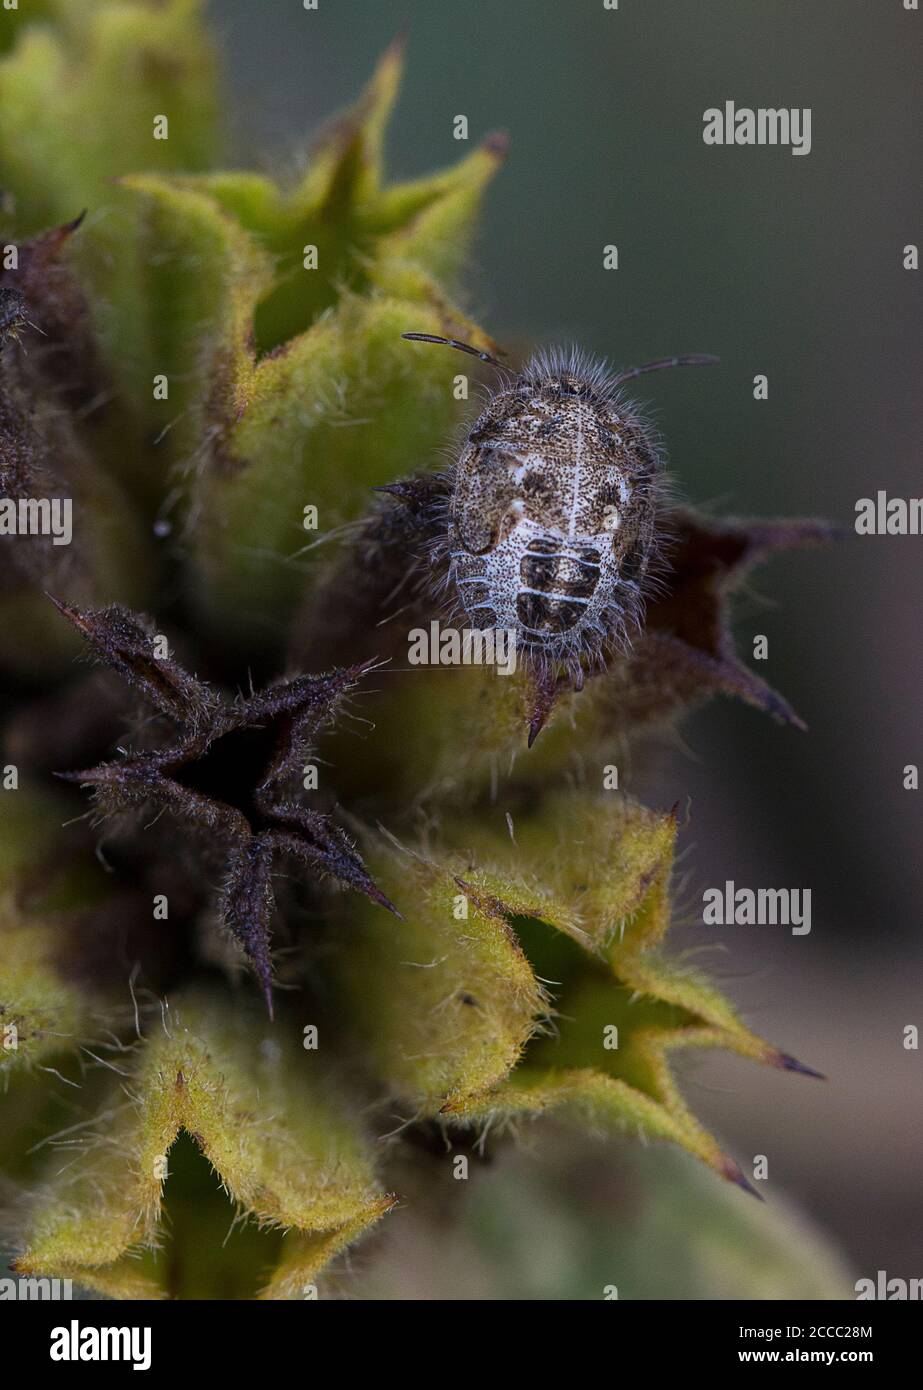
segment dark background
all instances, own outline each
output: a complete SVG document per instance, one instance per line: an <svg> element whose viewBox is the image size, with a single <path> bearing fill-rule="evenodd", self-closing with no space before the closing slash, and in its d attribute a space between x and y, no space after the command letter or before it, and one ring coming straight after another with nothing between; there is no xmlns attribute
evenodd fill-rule
<svg viewBox="0 0 923 1390"><path fill-rule="evenodd" d="M227 54L234 162L295 171L304 160L307 134L356 95L388 40L409 20L408 72L389 140L391 175L408 176L450 163L471 148L452 140L452 117L467 114L472 143L496 127L510 132L511 156L489 195L471 275L468 308L509 348L572 339L622 365L687 350L717 352L723 363L712 371L665 373L643 382L684 495L732 514L820 515L852 525L856 500L881 488L899 497L919 496L919 274L902 269L902 247L921 240L919 84L921 17L895 0L631 0L608 12L599 0L324 0L315 14L294 0L222 0L210 9ZM920 907L923 896L921 793L902 790L903 765L923 762L920 698L921 537L871 537L781 559L759 575L738 609L741 650L765 632L771 655L760 671L792 701L811 731L782 730L748 709L720 701L685 725L682 744L660 752L640 792L655 805L691 798L678 909L690 924L679 944L706 936L693 926L705 885L811 887L814 931L805 938L773 926L720 928L712 965L756 1029L830 1076L826 1085L713 1057L687 1074L692 1102L739 1156L768 1155L772 1189L792 1195L844 1248L859 1274L922 1275L923 1058L902 1048L902 1027L922 1023ZM707 148L701 140L703 110L732 98L740 106L812 107L812 153L795 158L787 148ZM618 244L620 270L602 270L602 247ZM754 374L769 375L769 401L752 400Z"/></svg>

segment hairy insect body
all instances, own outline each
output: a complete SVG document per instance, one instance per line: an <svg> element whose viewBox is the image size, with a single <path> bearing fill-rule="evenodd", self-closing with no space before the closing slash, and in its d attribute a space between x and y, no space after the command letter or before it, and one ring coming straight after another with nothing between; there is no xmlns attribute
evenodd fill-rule
<svg viewBox="0 0 923 1390"><path fill-rule="evenodd" d="M18 290L0 285L0 349L7 341L16 339L26 322L25 303L22 296Z"/></svg>
<svg viewBox="0 0 923 1390"><path fill-rule="evenodd" d="M583 659L600 660L608 646L625 646L642 624L644 593L658 549L663 482L659 454L651 433L619 390L624 383L662 368L712 365L719 359L705 353L662 358L614 373L575 349L540 353L517 373L489 353L457 340L424 333L404 333L406 339L443 345L473 356L508 376L470 431L451 475L446 528L429 549L432 568L444 572L471 624L480 628L498 627L515 632L517 644L546 668L564 662L576 684L582 683Z"/></svg>
<svg viewBox="0 0 923 1390"><path fill-rule="evenodd" d="M456 467L448 535L450 570L462 606L474 626L514 629L520 645L552 658L566 658L597 650L606 639L623 634L639 618L643 583L654 545L658 459L640 423L589 376L553 366L529 365L518 384L496 394L471 430Z"/></svg>

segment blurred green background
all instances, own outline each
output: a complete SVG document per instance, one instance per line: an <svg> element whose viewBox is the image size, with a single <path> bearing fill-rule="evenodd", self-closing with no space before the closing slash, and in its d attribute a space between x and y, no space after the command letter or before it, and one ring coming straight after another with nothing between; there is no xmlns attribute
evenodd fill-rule
<svg viewBox="0 0 923 1390"><path fill-rule="evenodd" d="M890 0L625 0L612 12L598 0L323 0L315 13L293 0L216 0L210 10L226 53L234 162L294 171L305 158L305 136L356 94L386 43L409 22L408 69L389 144L391 174L402 177L450 163L467 149L452 139L452 117L467 114L472 143L497 127L510 132L511 155L489 196L467 306L510 349L573 339L623 365L688 350L719 353L720 368L649 377L640 396L651 403L683 495L728 513L819 515L851 525L861 495L919 496L920 275L902 269L902 246L921 241L919 83L921 16ZM921 537L849 538L830 551L780 558L739 604L737 634L746 653L756 632L770 637L762 673L792 701L811 729L800 735L723 701L696 716L672 745L662 740L631 788L656 805L689 800L675 944L716 946L706 957L756 1028L829 1076L826 1085L714 1058L686 1069L696 1108L744 1162L759 1152L769 1157L768 1201L790 1196L837 1238L859 1274L919 1275L923 1208L923 1060L902 1047L902 1027L921 1023L922 793L902 790L903 765L921 762ZM696 928L703 888L730 878L741 885L812 888L813 932L798 938L779 927ZM731 99L744 106L812 107L813 152L798 158L783 148L706 148L701 139L703 110ZM769 401L753 401L752 376L769 375ZM620 270L603 271L602 246L619 246Z"/></svg>

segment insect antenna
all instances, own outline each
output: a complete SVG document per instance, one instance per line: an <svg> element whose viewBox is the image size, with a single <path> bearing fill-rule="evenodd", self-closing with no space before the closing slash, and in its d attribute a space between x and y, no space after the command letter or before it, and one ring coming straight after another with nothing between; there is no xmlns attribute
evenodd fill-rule
<svg viewBox="0 0 923 1390"><path fill-rule="evenodd" d="M489 353L481 351L470 345L457 340L423 333L402 333L402 338L413 341L418 341L448 346L471 355L488 364L502 371L518 375L513 369L501 362Z"/></svg>
<svg viewBox="0 0 923 1390"><path fill-rule="evenodd" d="M637 367L626 369L618 374L610 384L615 386L644 374L666 368L685 366L704 366L717 364L721 359L713 355L705 354L695 354L659 359Z"/></svg>

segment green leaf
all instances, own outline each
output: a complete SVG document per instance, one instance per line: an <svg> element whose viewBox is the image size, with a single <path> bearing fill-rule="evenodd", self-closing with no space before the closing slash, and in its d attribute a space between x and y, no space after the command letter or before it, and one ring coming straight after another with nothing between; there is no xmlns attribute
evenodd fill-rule
<svg viewBox="0 0 923 1390"><path fill-rule="evenodd" d="M418 183L395 188L382 201L381 217L384 224L394 227L382 240L377 250L377 258L386 273L391 261L408 261L419 265L443 282L452 283L465 263L484 192L506 155L507 142L504 136L491 136L465 160L449 172Z"/></svg>
<svg viewBox="0 0 923 1390"><path fill-rule="evenodd" d="M289 200L287 217L293 227L308 224L322 214L333 219L351 209L363 213L378 200L383 179L383 147L388 121L398 94L403 70L404 40L398 36L385 51L370 81L353 108L331 121L315 145L307 172Z"/></svg>
<svg viewBox="0 0 923 1390"><path fill-rule="evenodd" d="M134 400L151 399L149 330L162 306L147 300L136 205L115 186L118 177L138 169L165 172L204 168L216 155L216 104L214 47L202 24L201 0L60 0L38 7L30 0L14 16L15 43L0 64L0 183L16 209L3 239L14 241L44 228L64 224L87 209L88 222L78 250L81 278L91 293L93 318L112 367ZM168 116L168 139L154 139L154 117ZM144 394L133 396L141 379ZM33 23L45 13L49 23Z"/></svg>
<svg viewBox="0 0 923 1390"><path fill-rule="evenodd" d="M191 549L200 573L202 614L259 644L283 633L310 574L310 547L365 510L370 488L437 459L459 418L452 364L443 353L420 353L400 340L404 331L463 334L477 343L484 337L449 301L443 284L467 253L481 197L501 158L502 142L493 140L448 172L394 189L383 188L382 142L400 78L400 45L391 46L358 104L322 136L303 182L287 195L259 176L239 172L182 177L131 175L120 183L146 199L146 294L152 305L150 361L171 379L167 455L184 463L197 459L186 508L192 519ZM304 531L305 507L318 508L317 533ZM317 266L305 265L309 248L317 252ZM148 385L138 377L135 395Z"/></svg>
<svg viewBox="0 0 923 1390"><path fill-rule="evenodd" d="M169 170L202 167L214 156L215 96L215 63L212 45L201 28L199 0L95 0L55 4L53 24L30 24L31 3L19 7L18 41L0 65L0 185L16 197L18 225L24 233L71 220L85 206L95 210L113 201L110 180L136 168ZM160 114L169 117L169 139L155 141L153 119Z"/></svg>
<svg viewBox="0 0 923 1390"><path fill-rule="evenodd" d="M74 1050L80 1037L86 1033L91 1010L88 997L78 984L64 977L56 962L58 939L54 924L21 914L8 896L0 898L0 1075L18 1067L30 1067L44 1062L56 1054Z"/></svg>
<svg viewBox="0 0 923 1390"><path fill-rule="evenodd" d="M486 1165L472 1159L472 1181L452 1185L466 1190L454 1203L439 1199L438 1213L415 1206L403 1213L403 1245L352 1273L349 1296L362 1301L403 1300L573 1301L696 1300L854 1299L854 1275L832 1241L769 1182L759 1184L767 1200L753 1202L669 1149L639 1151L634 1145L544 1133L540 1148L529 1146ZM399 1257L408 1247L415 1251L412 1262Z"/></svg>
<svg viewBox="0 0 923 1390"><path fill-rule="evenodd" d="M0 1073L46 1063L54 1054L72 1052L89 1025L94 1000L64 968L59 958L60 938L54 910L59 903L63 876L50 874L48 866L62 822L70 810L67 802L24 784L17 789L0 790L0 1026Z"/></svg>
<svg viewBox="0 0 923 1390"><path fill-rule="evenodd" d="M241 404L235 416L221 409L212 424L221 445L198 475L194 508L196 520L194 551L205 581L204 607L258 640L284 632L309 574L312 544L364 510L371 487L391 480L409 458L431 458L457 419L451 388L451 365L438 353L420 363L399 336L412 324L434 333L446 325L433 307L383 296L366 299L348 296L335 312L255 366L245 391L238 379L229 389ZM304 530L305 506L318 508L318 531Z"/></svg>
<svg viewBox="0 0 923 1390"><path fill-rule="evenodd" d="M739 1167L689 1111L668 1060L678 1050L721 1047L778 1067L800 1068L748 1030L718 990L700 974L663 957L661 946L670 918L669 887L676 827L674 817L655 814L614 793L593 799L582 789L546 798L537 814L499 828L500 814L450 823L451 846L430 859L407 858L390 892L408 919L406 927L367 916L350 956L345 989L375 1065L391 1092L425 1115L440 1115L450 1122L502 1127L551 1111L585 1128L674 1142L730 1180L746 1186Z"/></svg>
<svg viewBox="0 0 923 1390"><path fill-rule="evenodd" d="M168 377L170 393L167 402L152 401L151 378L135 380L133 397L151 401L147 409L151 429L169 427L168 456L185 459L196 457L209 442L214 456L222 453L224 428L246 409L253 387L252 319L256 304L272 279L272 260L229 212L203 190L199 180L138 174L120 179L121 187L141 197L147 291L153 308L150 335L150 370Z"/></svg>
<svg viewBox="0 0 923 1390"><path fill-rule="evenodd" d="M421 1114L435 1114L459 1098L487 1089L505 1077L518 1062L527 1043L546 1012L545 995L507 922L488 905L468 899L452 872L411 856L399 854L385 861L373 861L376 879L396 894L407 920L401 923L361 909L359 934L343 962L341 986L368 1065Z"/></svg>
<svg viewBox="0 0 923 1390"><path fill-rule="evenodd" d="M110 1107L81 1129L84 1151L79 1160L52 1178L39 1196L16 1268L20 1273L65 1277L111 1297L160 1297L163 1273L140 1273L132 1252L158 1243L163 1181L170 1150L180 1131L190 1134L222 1180L232 1202L263 1225L300 1234L286 1252L277 1281L269 1281L269 1296L285 1296L293 1279L307 1279L310 1272L384 1213L394 1200L378 1189L362 1136L326 1092L325 1082L316 1076L316 1054L287 1045L240 1011L230 1014L221 998L189 997L164 1015L163 1028L137 1047L125 1090L113 1089Z"/></svg>

